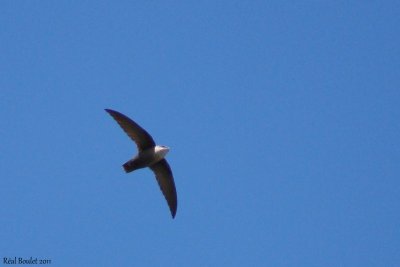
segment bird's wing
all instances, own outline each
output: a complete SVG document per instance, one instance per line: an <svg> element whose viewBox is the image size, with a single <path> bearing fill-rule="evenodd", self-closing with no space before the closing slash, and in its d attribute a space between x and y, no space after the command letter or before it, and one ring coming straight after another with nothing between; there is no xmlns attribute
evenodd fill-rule
<svg viewBox="0 0 400 267"><path fill-rule="evenodd" d="M162 159L162 160L151 166L150 167L155 174L157 181L170 209L173 218L174 218L176 213L177 207L177 197L175 185L171 169L169 165L165 159Z"/></svg>
<svg viewBox="0 0 400 267"><path fill-rule="evenodd" d="M109 109L105 109L117 122L120 126L127 134L136 144L138 148L139 151L141 151L151 147L155 146L155 143L153 139L149 133L145 131L145 130L132 120L126 116L116 111Z"/></svg>

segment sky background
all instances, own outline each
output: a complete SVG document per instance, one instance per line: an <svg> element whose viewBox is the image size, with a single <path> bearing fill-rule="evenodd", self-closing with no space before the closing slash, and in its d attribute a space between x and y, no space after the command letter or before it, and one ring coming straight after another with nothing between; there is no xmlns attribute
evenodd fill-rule
<svg viewBox="0 0 400 267"><path fill-rule="evenodd" d="M52 266L335 266L400 266L400 248L400 5L397 1L229 1L0 1L0 215L0 266L4 257L33 257L52 260ZM173 171L178 194L178 211L174 221L150 169L144 169L125 175L121 165L136 153L135 145L103 109L110 108L126 114L150 132L157 143L172 147L167 157Z"/></svg>

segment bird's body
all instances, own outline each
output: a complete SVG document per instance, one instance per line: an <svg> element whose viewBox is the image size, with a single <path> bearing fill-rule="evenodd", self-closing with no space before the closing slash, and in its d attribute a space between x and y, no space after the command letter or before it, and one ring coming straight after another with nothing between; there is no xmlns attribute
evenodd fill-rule
<svg viewBox="0 0 400 267"><path fill-rule="evenodd" d="M124 164L123 165L124 170L128 173L138 169L143 168L149 167L163 159L168 152L169 148L165 146L155 146L139 152L136 156Z"/></svg>
<svg viewBox="0 0 400 267"><path fill-rule="evenodd" d="M164 196L169 206L173 218L175 217L177 206L177 196L173 177L171 169L168 163L165 159L165 157L169 150L168 146L156 145L150 134L149 134L135 122L126 116L114 110L106 109L106 110L117 122L121 127L136 144L138 149L138 153L135 157L123 164L124 170L128 173L141 168L149 167L155 174L157 181Z"/></svg>

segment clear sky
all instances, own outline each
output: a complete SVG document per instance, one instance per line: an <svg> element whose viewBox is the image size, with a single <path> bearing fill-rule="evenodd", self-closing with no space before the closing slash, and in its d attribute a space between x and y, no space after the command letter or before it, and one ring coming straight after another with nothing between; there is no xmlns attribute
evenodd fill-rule
<svg viewBox="0 0 400 267"><path fill-rule="evenodd" d="M53 266L325 266L400 266L400 5L397 1L0 1L0 200L0 267L4 257L51 259ZM120 166L137 152L135 146L103 108L115 109L129 116L149 131L158 143L172 147L167 157L173 171L178 194L178 211L174 221L151 171L146 168L126 175Z"/></svg>

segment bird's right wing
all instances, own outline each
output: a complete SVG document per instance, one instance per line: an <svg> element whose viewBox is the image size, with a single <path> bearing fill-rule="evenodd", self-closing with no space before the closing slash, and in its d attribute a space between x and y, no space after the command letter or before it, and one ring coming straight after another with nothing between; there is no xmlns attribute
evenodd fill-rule
<svg viewBox="0 0 400 267"><path fill-rule="evenodd" d="M157 181L170 209L173 218L174 218L176 213L177 207L177 197L175 185L171 169L169 165L165 159L162 159L162 160L151 166L150 167L155 174Z"/></svg>
<svg viewBox="0 0 400 267"><path fill-rule="evenodd" d="M116 111L109 109L105 109L117 122L120 126L127 134L136 144L138 148L139 151L141 151L151 147L155 146L155 143L153 139L150 134L145 131L145 130L132 120L126 116Z"/></svg>

